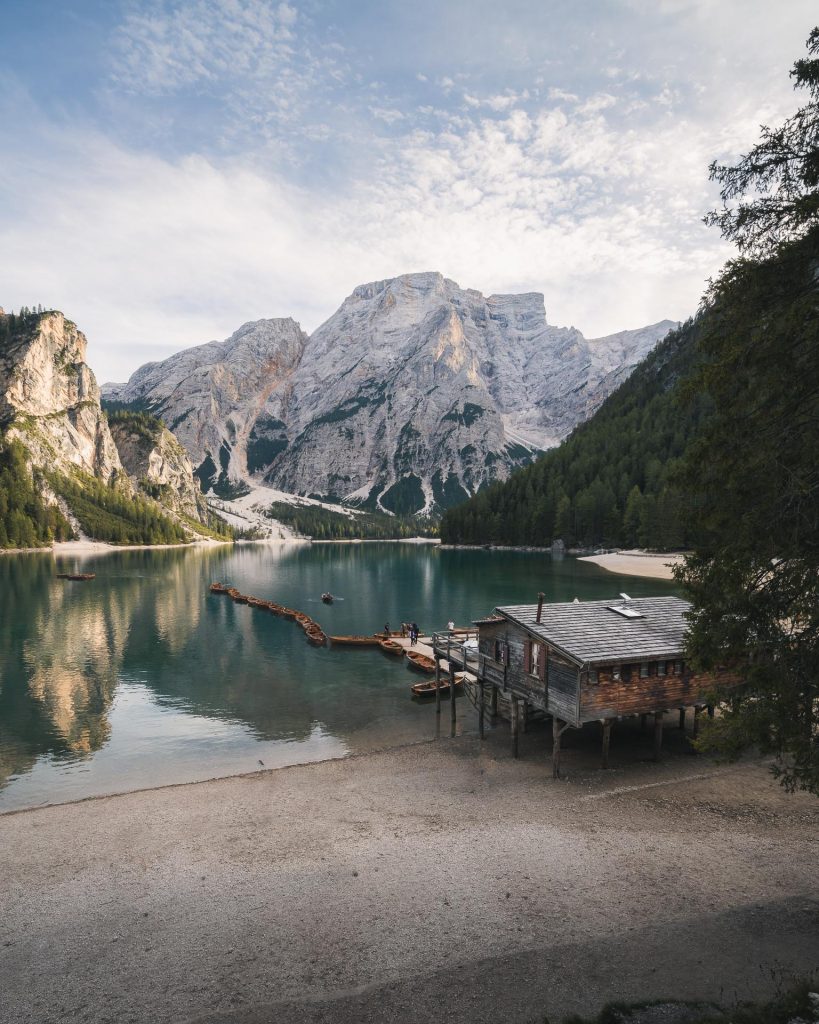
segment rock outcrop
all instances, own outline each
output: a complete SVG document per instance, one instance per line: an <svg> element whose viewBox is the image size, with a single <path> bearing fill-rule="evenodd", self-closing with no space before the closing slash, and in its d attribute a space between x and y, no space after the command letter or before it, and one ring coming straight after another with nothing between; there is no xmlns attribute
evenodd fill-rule
<svg viewBox="0 0 819 1024"><path fill-rule="evenodd" d="M208 520L206 503L186 451L176 437L157 420L144 416L111 416L110 429L123 466L134 485L169 509L205 524Z"/></svg>
<svg viewBox="0 0 819 1024"><path fill-rule="evenodd" d="M224 343L212 342L139 369L125 385L105 385L104 398L161 415L185 445L205 486L227 495L253 476L287 492L361 502L395 512L416 512L450 506L561 441L577 424L588 418L634 367L675 324L670 321L589 341L578 330L549 325L540 293L483 296L435 273L418 273L358 286L334 315L307 338L292 320L264 320L246 325Z"/></svg>
<svg viewBox="0 0 819 1024"><path fill-rule="evenodd" d="M104 385L103 397L111 406L148 411L162 418L191 455L204 489L212 488L220 494L228 497L240 481L268 467L278 452L288 445L283 419L290 395L290 377L300 362L307 337L290 318L263 320L245 325L224 342L213 342L177 353L162 362L146 364L137 370L125 385Z"/></svg>
<svg viewBox="0 0 819 1024"><path fill-rule="evenodd" d="M0 423L9 437L19 437L37 465L64 471L75 468L106 482L124 473L119 456L100 405L100 391L93 373L86 362L87 340L74 323L55 311L28 317L0 346Z"/></svg>

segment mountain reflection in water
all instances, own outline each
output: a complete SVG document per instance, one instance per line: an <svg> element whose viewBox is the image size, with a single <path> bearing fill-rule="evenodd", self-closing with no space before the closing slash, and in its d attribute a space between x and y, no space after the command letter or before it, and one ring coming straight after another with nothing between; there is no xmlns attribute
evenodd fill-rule
<svg viewBox="0 0 819 1024"><path fill-rule="evenodd" d="M0 557L0 810L240 772L314 760L431 737L434 733L434 711L409 699L409 684L416 680L402 662L373 649L312 648L295 624L207 592L211 580L228 580L244 592L307 611L330 633L363 633L415 619L424 628L442 627L450 617L464 624L499 604L532 601L541 589L550 601L610 597L627 587L635 595L673 592L673 586L656 581L621 578L570 558L553 562L547 554L441 550L434 546L403 544L304 544L126 551L59 561L46 554ZM55 571L76 568L98 574L91 583L56 580ZM322 605L319 595L327 589L339 596L332 606ZM460 723L472 729L473 719L465 704Z"/></svg>

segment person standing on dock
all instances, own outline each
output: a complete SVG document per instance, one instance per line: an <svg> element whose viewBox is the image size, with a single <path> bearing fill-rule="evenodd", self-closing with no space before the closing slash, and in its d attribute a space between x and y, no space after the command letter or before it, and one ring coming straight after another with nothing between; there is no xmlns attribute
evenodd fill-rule
<svg viewBox="0 0 819 1024"><path fill-rule="evenodd" d="M449 620L447 624L447 631L451 634L453 633L455 629L455 625L454 620Z"/></svg>
<svg viewBox="0 0 819 1024"><path fill-rule="evenodd" d="M411 646L415 646L417 643L419 635L419 627L417 623L413 622L410 628L410 632Z"/></svg>
<svg viewBox="0 0 819 1024"><path fill-rule="evenodd" d="M384 624L384 629L385 639L389 639L391 635L390 626L388 622Z"/></svg>

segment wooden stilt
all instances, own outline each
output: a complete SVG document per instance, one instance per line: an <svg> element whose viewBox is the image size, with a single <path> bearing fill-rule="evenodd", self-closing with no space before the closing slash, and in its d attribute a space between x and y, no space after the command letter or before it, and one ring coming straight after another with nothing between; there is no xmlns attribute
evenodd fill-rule
<svg viewBox="0 0 819 1024"><path fill-rule="evenodd" d="M528 712L529 706L527 701L523 699L522 704L522 711L521 730L524 735L527 731L528 717Z"/></svg>
<svg viewBox="0 0 819 1024"><path fill-rule="evenodd" d="M519 715L519 699L514 693L511 697L510 728L511 734L512 756L518 758L518 737Z"/></svg>
<svg viewBox="0 0 819 1024"><path fill-rule="evenodd" d="M656 712L654 716L654 760L659 762L661 752L663 733L664 712Z"/></svg>
<svg viewBox="0 0 819 1024"><path fill-rule="evenodd" d="M713 719L715 715L715 708L713 704L709 704L707 707L707 712L709 719Z"/></svg>
<svg viewBox="0 0 819 1024"><path fill-rule="evenodd" d="M693 709L693 723L692 734L693 738L697 738L699 729L699 721L700 707L695 705Z"/></svg>
<svg viewBox="0 0 819 1024"><path fill-rule="evenodd" d="M451 660L448 662L449 668L450 698L450 704L451 714L450 718L451 726L451 735L453 738L456 734L456 701L455 678L455 673L454 666Z"/></svg>
<svg viewBox="0 0 819 1024"><path fill-rule="evenodd" d="M612 723L612 719L605 719L602 724L603 729L602 736L602 768L606 770L609 766L609 754L610 742Z"/></svg>
<svg viewBox="0 0 819 1024"><path fill-rule="evenodd" d="M562 723L558 718L553 717L553 750L552 757L553 779L560 779L560 758Z"/></svg>
<svg viewBox="0 0 819 1024"><path fill-rule="evenodd" d="M496 719L498 714L498 686L493 684L492 686L491 701L490 712L493 718Z"/></svg>
<svg viewBox="0 0 819 1024"><path fill-rule="evenodd" d="M640 727L641 731L645 731L647 722L648 714L640 714Z"/></svg>
<svg viewBox="0 0 819 1024"><path fill-rule="evenodd" d="M679 710L679 730L685 730L686 710L683 706Z"/></svg>
<svg viewBox="0 0 819 1024"><path fill-rule="evenodd" d="M478 683L479 709L479 735L481 739L485 739L485 691L484 680L481 678Z"/></svg>
<svg viewBox="0 0 819 1024"><path fill-rule="evenodd" d="M436 716L440 717L441 711L441 691L440 693L441 671L440 660L436 652L435 659L435 692Z"/></svg>

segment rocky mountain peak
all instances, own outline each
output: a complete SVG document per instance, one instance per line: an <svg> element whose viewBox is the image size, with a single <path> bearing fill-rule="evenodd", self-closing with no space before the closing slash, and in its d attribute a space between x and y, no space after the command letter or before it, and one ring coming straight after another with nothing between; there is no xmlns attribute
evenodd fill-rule
<svg viewBox="0 0 819 1024"><path fill-rule="evenodd" d="M483 295L435 272L409 274L359 285L308 339L293 320L264 320L245 324L229 339L182 352L161 363L141 368L111 396L161 415L187 447L204 485L226 494L251 476L289 492L364 501L393 512L413 512L452 504L557 443L590 414L672 325L668 322L588 342L577 329L549 326L542 293Z"/></svg>

